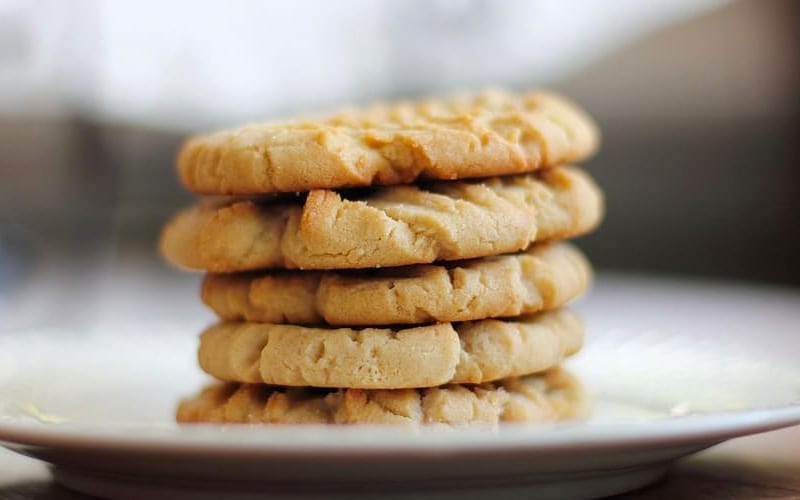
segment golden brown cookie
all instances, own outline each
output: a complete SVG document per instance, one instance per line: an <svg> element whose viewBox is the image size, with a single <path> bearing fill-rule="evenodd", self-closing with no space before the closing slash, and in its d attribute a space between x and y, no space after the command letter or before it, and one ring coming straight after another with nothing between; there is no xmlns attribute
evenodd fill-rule
<svg viewBox="0 0 800 500"><path fill-rule="evenodd" d="M493 425L503 422L547 423L582 416L587 407L587 397L575 378L562 369L556 368L538 375L508 379L476 386L453 385L424 389L381 390L285 388L253 384L219 383L205 388L198 396L182 401L177 410L177 421L184 423L198 422L268 424L317 424L330 423L343 424L466 425L470 424Z"/></svg>
<svg viewBox="0 0 800 500"><path fill-rule="evenodd" d="M501 317L511 317L559 308L585 291L591 279L591 268L583 254L572 245L562 243L535 245L522 253L480 259L447 265L424 265L353 272L342 271L306 272L281 271L256 274L210 274L205 277L202 288L202 300L221 318L227 321L242 321L276 323L345 325L349 326L409 324L462 321Z"/></svg>
<svg viewBox="0 0 800 500"><path fill-rule="evenodd" d="M400 102L348 111L315 121L255 124L192 138L183 145L178 156L178 171L183 184L191 191L207 194L257 194L304 191L316 189L411 183L416 179L456 179L521 173L585 159L596 150L599 140L596 126L583 111L562 97L547 92L529 92L518 94L495 90L450 98Z"/></svg>
<svg viewBox="0 0 800 500"><path fill-rule="evenodd" d="M577 168L561 167L530 175L499 177L478 181L441 182L426 186L395 186L377 189L359 200L349 200L332 191L311 191L303 204L241 202L219 205L200 205L178 214L162 233L161 251L170 262L182 267L217 272L232 272L267 268L344 269L386 267L429 263L440 260L459 260L514 252L527 248L532 242L554 240L580 235L596 227L603 215L602 194L589 176Z"/></svg>
<svg viewBox="0 0 800 500"><path fill-rule="evenodd" d="M442 323L418 327L382 328L328 328L258 323L221 323L207 329L201 336L198 358L201 369L223 381L294 386L376 389L391 389L431 387L449 383L482 383L509 377L525 375L549 369L580 349L583 341L583 324L573 312L562 309L512 321L488 320L452 324Z"/></svg>

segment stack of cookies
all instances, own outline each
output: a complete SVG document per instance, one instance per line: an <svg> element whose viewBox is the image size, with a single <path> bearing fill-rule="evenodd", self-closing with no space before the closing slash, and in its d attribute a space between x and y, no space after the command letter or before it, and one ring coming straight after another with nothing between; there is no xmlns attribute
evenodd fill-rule
<svg viewBox="0 0 800 500"><path fill-rule="evenodd" d="M580 386L559 364L583 345L583 325L577 316L562 306L585 291L592 277L589 263L577 249L561 240L583 234L598 226L603 214L602 194L586 173L567 164L584 159L595 151L599 136L591 120L571 102L550 93L489 91L449 98L378 105L312 120L252 125L190 139L179 152L178 167L183 184L194 193L210 196L175 217L162 233L161 250L166 259L183 268L206 271L201 297L220 319L200 336L200 368L220 381L180 404L177 415L179 422L489 424L505 421L547 422L572 416L583 406Z"/></svg>

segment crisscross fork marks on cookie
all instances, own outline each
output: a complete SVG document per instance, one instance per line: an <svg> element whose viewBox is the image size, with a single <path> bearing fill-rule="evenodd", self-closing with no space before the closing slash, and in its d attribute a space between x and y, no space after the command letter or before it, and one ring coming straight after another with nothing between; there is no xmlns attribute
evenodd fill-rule
<svg viewBox="0 0 800 500"><path fill-rule="evenodd" d="M180 266L217 272L228 272L276 268L329 269L387 267L429 263L440 260L459 260L520 251L536 241L546 241L580 235L594 228L603 216L603 200L599 190L588 176L578 169L562 167L544 172L541 178L530 175L514 176L475 181L442 182L426 186L404 186L378 189L359 200L349 200L332 191L311 191L303 205L241 201L222 207L197 206L177 215L162 234L161 249L167 259Z"/></svg>
<svg viewBox="0 0 800 500"><path fill-rule="evenodd" d="M593 122L582 110L562 97L546 92L512 93L495 90L474 94L466 94L447 99L402 102L345 111L331 117L295 122L258 124L196 137L184 143L178 158L178 169L183 183L194 192L212 194L252 194L375 185L392 185L412 182L418 179L455 179L521 173L586 159L597 147L599 135Z"/></svg>

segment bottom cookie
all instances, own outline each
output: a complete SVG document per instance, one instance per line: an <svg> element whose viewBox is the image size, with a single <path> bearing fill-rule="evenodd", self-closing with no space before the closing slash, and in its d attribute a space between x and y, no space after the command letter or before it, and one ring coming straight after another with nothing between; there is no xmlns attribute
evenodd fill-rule
<svg viewBox="0 0 800 500"><path fill-rule="evenodd" d="M548 423L584 415L587 405L586 396L576 379L563 369L556 368L540 374L477 385L452 385L423 389L379 390L291 388L255 384L219 383L207 387L196 396L180 402L176 417L178 422L293 424L403 424L407 425L440 424L457 426L472 424L494 425L500 422L525 422Z"/></svg>

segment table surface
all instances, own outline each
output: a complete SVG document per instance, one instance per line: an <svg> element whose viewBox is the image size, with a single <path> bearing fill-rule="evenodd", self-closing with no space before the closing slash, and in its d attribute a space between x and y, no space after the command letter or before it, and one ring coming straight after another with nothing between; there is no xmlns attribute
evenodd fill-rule
<svg viewBox="0 0 800 500"><path fill-rule="evenodd" d="M618 497L626 499L671 499L680 498L705 499L747 499L760 498L783 499L800 499L800 425L791 428L729 441L679 462L663 481L646 489ZM44 464L0 448L0 500L46 500L87 498L82 495L71 492L54 484Z"/></svg>

